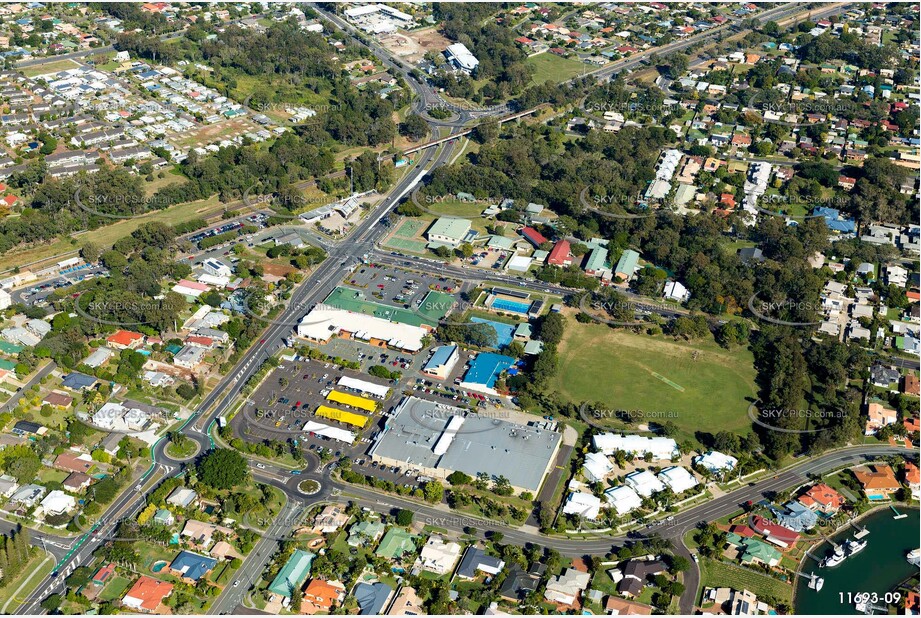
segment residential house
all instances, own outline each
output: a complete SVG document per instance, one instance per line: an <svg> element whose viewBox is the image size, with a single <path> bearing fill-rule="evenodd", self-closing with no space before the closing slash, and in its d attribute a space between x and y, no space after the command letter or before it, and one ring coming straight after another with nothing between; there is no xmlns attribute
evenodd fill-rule
<svg viewBox="0 0 921 618"><path fill-rule="evenodd" d="M629 598L636 598L642 593L650 578L656 575L663 573L667 570L667 566L663 561L656 559L651 560L634 558L628 561L622 569L623 578L618 582L617 587L618 592Z"/></svg>
<svg viewBox="0 0 921 618"><path fill-rule="evenodd" d="M341 528L349 521L350 517L345 511L344 505L339 504L332 504L327 506L315 517L312 532L316 534L329 534L335 532Z"/></svg>
<svg viewBox="0 0 921 618"><path fill-rule="evenodd" d="M884 426L895 424L898 420L898 415L896 411L886 407L881 402L873 401L867 404L867 413L868 417L865 426L865 435L869 436L874 435Z"/></svg>
<svg viewBox="0 0 921 618"><path fill-rule="evenodd" d="M393 589L381 582L369 583L361 582L354 587L353 594L359 607L359 615L377 615L381 614L393 594Z"/></svg>
<svg viewBox="0 0 921 618"><path fill-rule="evenodd" d="M198 494L194 490L182 487L176 487L170 494L167 499L167 503L182 508L188 508L198 499Z"/></svg>
<svg viewBox="0 0 921 618"><path fill-rule="evenodd" d="M891 467L883 464L874 464L861 468L857 468L852 471L855 477L862 487L865 494L870 501L879 501L891 499L892 495L900 489L900 485Z"/></svg>
<svg viewBox="0 0 921 618"><path fill-rule="evenodd" d="M372 545L383 535L386 526L379 521L360 521L353 525L349 530L349 535L347 539L347 544L351 547L356 547Z"/></svg>
<svg viewBox="0 0 921 618"><path fill-rule="evenodd" d="M456 572L457 577L471 580L477 578L480 571L490 576L494 576L501 572L505 565L505 561L487 554L482 550L471 546L465 552L462 560Z"/></svg>
<svg viewBox="0 0 921 618"><path fill-rule="evenodd" d="M838 492L823 482L811 487L802 495L798 499L799 502L812 510L821 512L827 515L834 515L846 502L845 498Z"/></svg>
<svg viewBox="0 0 921 618"><path fill-rule="evenodd" d="M537 589L543 572L547 568L543 565L535 564L528 572L516 564L512 564L499 590L500 597L508 602L517 604L523 600L530 594Z"/></svg>
<svg viewBox="0 0 921 618"><path fill-rule="evenodd" d="M440 575L443 575L452 571L461 554L461 545L455 542L447 542L441 537L433 535L428 540L421 550L416 566L426 571Z"/></svg>
<svg viewBox="0 0 921 618"><path fill-rule="evenodd" d="M189 583L195 584L215 567L217 562L214 558L183 550L172 561L169 566L169 570L178 577Z"/></svg>
<svg viewBox="0 0 921 618"><path fill-rule="evenodd" d="M731 532L727 534L727 542L731 545L736 547L739 559L742 564L758 564L773 567L780 563L781 557L781 553L766 543L757 539L743 537L737 534Z"/></svg>
<svg viewBox="0 0 921 618"><path fill-rule="evenodd" d="M544 598L548 601L564 606L575 607L583 591L589 586L591 579L591 574L571 568L567 568L563 573L550 579L546 587Z"/></svg>
<svg viewBox="0 0 921 618"><path fill-rule="evenodd" d="M294 590L300 588L309 575L311 565L314 558L315 554L297 548L267 588L268 590L284 598L290 598Z"/></svg>
<svg viewBox="0 0 921 618"><path fill-rule="evenodd" d="M81 472L72 472L62 483L63 488L72 493L80 493L90 486L92 479L90 476Z"/></svg>
<svg viewBox="0 0 921 618"><path fill-rule="evenodd" d="M122 604L129 609L145 613L167 613L160 609L162 602L173 592L173 584L161 581L148 576L142 575L122 599Z"/></svg>
<svg viewBox="0 0 921 618"><path fill-rule="evenodd" d="M317 614L330 614L332 609L340 605L344 600L346 592L345 586L341 582L334 580L312 579L302 593L301 613L310 615Z"/></svg>
<svg viewBox="0 0 921 618"><path fill-rule="evenodd" d="M401 528L395 527L387 531L374 554L389 560L400 560L405 554L414 553L416 549L413 535Z"/></svg>
<svg viewBox="0 0 921 618"><path fill-rule="evenodd" d="M387 615L392 616L416 616L427 614L422 600L414 587L408 586L403 586L400 590L388 609Z"/></svg>

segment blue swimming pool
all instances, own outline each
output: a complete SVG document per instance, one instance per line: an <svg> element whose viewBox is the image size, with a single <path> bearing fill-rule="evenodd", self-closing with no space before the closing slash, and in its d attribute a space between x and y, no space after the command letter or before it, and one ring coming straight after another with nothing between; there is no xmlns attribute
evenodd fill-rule
<svg viewBox="0 0 921 618"><path fill-rule="evenodd" d="M483 323L491 325L495 328L497 335L497 349L508 345L513 341L515 327L512 325L502 323L477 317L470 317L471 321L475 323Z"/></svg>
<svg viewBox="0 0 921 618"><path fill-rule="evenodd" d="M495 310L513 312L526 315L530 307L529 303L518 302L499 298L493 300L491 307Z"/></svg>

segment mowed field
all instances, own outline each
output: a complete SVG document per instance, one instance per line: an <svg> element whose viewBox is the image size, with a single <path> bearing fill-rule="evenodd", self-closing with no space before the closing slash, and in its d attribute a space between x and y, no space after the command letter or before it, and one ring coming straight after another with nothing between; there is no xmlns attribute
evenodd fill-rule
<svg viewBox="0 0 921 618"><path fill-rule="evenodd" d="M559 347L560 367L555 379L555 389L574 402L600 403L612 410L641 411L654 421L660 418L674 422L682 433L681 438L693 438L695 431L715 432L725 430L745 433L751 424L746 410L756 391L752 353L743 348L725 350L712 341L689 343L676 341L670 337L638 335L599 324L580 324L570 315L566 321L564 338Z"/></svg>

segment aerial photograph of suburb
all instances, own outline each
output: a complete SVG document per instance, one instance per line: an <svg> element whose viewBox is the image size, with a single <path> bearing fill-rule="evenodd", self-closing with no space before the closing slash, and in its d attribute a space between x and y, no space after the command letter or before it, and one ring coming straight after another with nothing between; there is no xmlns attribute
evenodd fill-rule
<svg viewBox="0 0 921 618"><path fill-rule="evenodd" d="M0 1L0 615L299 616L717 615L766 616L921 615L921 2L753 1L128 1Z"/></svg>

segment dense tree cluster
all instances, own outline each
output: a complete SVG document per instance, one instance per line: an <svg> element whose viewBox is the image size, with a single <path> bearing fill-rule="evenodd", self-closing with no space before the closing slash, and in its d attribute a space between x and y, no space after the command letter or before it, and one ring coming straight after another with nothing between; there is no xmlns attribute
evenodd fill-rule
<svg viewBox="0 0 921 618"><path fill-rule="evenodd" d="M479 79L489 79L479 92L488 99L504 99L508 96L519 94L531 81L531 68L525 64L526 54L515 42L514 30L496 22L494 18L496 6L486 3L435 3L432 8L435 18L443 22L443 33L447 38L465 44L479 61L475 76ZM469 90L472 85L469 79L452 80L447 76L444 86L451 89L452 84L462 84ZM470 97L474 93L469 91L461 93L451 92L458 96Z"/></svg>

